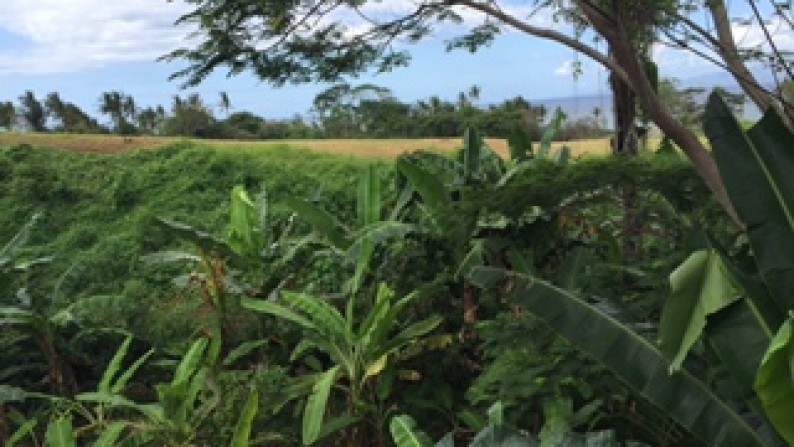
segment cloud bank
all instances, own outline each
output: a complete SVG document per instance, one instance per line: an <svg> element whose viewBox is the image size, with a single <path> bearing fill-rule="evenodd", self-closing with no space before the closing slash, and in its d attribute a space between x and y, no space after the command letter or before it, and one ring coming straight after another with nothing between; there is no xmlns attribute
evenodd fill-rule
<svg viewBox="0 0 794 447"><path fill-rule="evenodd" d="M161 0L3 0L3 5L0 9L0 29L4 34L14 36L11 45L0 43L4 49L0 50L0 75L47 74L73 72L106 66L118 62L151 61L182 44L189 33L189 28L173 26L174 21L189 9L184 3Z"/></svg>

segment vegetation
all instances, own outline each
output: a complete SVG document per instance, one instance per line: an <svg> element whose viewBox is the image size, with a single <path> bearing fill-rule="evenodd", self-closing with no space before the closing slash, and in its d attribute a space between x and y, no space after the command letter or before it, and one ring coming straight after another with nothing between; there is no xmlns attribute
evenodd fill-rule
<svg viewBox="0 0 794 447"><path fill-rule="evenodd" d="M1 355L0 425L6 445L422 445L519 445L727 445L740 438L743 445L778 446L790 441L790 401L771 398L790 389L788 309L788 275L769 268L768 259L790 259L783 244L792 230L786 216L786 190L785 155L777 146L792 136L771 114L745 136L716 95L707 110L707 128L728 185L760 184L752 199L731 188L741 215L759 219L744 239L731 225L688 164L673 153L634 158L590 158L574 162L550 144L562 120L546 129L541 143L513 139L508 160L496 156L473 129L466 133L461 150L451 158L431 153L410 153L391 165L285 149L253 152L223 151L182 143L159 150L107 156L77 155L24 146L6 147L0 153L4 214L0 232L9 241L0 252L0 329ZM626 246L624 220L635 219L622 202L627 187L641 197L639 248ZM736 145L745 140L744 160L720 155ZM624 261L628 249L638 252L631 266ZM737 330L750 337L737 345Z"/></svg>

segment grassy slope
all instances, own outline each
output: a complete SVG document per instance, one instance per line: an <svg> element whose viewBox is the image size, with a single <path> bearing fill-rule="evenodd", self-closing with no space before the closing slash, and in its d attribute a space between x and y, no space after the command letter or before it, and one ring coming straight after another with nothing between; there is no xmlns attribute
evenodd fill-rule
<svg viewBox="0 0 794 447"><path fill-rule="evenodd" d="M142 255L175 246L175 240L152 223L156 215L184 221L214 234L224 235L228 215L228 195L235 184L245 184L253 194L266 190L276 218L287 216L286 209L278 203L285 196L311 197L321 190L325 202L339 205L338 213L352 214L357 168L365 162L357 159L324 155L277 146L265 151L218 151L181 142L157 151L140 151L110 156L86 155L21 146L0 148L0 245L4 245L35 212L42 212L44 217L36 227L25 256L29 258L54 254L55 262L38 270L29 283L37 297L46 297L64 272L71 271L61 289L70 303L85 299L99 301L108 308L107 319L126 319L118 325L132 327L151 317L141 313L141 301L154 303L147 311L155 312L165 296L175 292L167 285L174 273L145 267L139 260ZM0 296L9 299L6 290Z"/></svg>

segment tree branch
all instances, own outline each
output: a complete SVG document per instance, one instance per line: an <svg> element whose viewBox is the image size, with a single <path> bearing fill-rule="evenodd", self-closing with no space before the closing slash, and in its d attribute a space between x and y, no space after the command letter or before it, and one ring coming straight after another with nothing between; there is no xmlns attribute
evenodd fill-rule
<svg viewBox="0 0 794 447"><path fill-rule="evenodd" d="M557 31L545 28L538 27L525 22L493 6L493 5L471 0L458 0L446 2L451 5L462 5L481 12L519 31L533 36L558 42L570 48L575 50L596 61L619 77L628 84L632 86L632 81L624 69L612 59L593 48L584 44L579 41Z"/></svg>

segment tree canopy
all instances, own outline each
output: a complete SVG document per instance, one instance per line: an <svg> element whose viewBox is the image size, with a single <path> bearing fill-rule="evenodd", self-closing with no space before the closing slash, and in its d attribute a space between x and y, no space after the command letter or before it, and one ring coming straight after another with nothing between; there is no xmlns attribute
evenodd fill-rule
<svg viewBox="0 0 794 447"><path fill-rule="evenodd" d="M730 214L735 215L713 159L695 134L671 114L659 98L654 77L648 69L648 49L653 42L691 51L730 72L753 101L763 110L785 106L779 95L764 88L753 76L746 64L749 54L738 46L730 23L728 8L723 0L700 2L689 0L570 0L534 0L522 2L503 0L426 0L410 2L386 2L371 0L265 0L261 1L229 0L182 0L195 6L194 10L180 18L180 22L197 24L197 45L179 49L165 56L165 60L186 60L190 64L173 76L184 79L185 85L196 85L217 68L226 67L230 76L249 70L260 78L277 85L323 81L334 82L370 71L383 72L408 64L410 44L426 38L441 26L459 25L462 33L446 41L447 49L463 48L472 52L489 43L501 33L512 30L567 46L600 63L633 92L647 117L651 120L687 154L708 186ZM790 60L775 46L762 13L755 0L744 0L754 14L753 18L766 33L769 43L768 59L784 76L791 77ZM540 16L573 24L574 33L562 33L559 26L544 26ZM590 44L581 36L587 30L608 43L606 50ZM765 12L787 19L785 12L773 2L773 9ZM701 24L694 14L707 14L713 29Z"/></svg>

